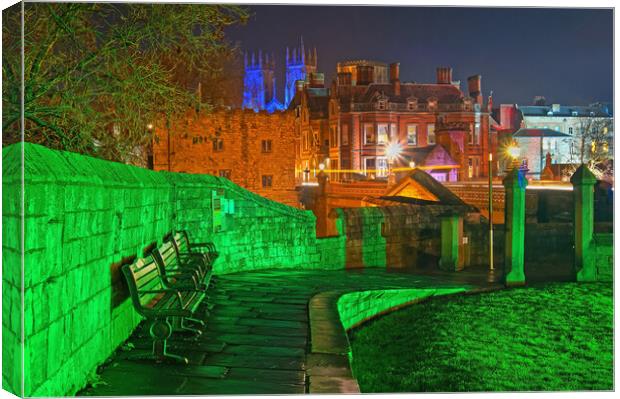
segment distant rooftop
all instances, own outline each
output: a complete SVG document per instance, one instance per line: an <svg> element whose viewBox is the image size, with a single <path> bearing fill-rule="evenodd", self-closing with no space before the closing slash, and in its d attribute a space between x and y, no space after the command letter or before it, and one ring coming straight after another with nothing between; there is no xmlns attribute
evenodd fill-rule
<svg viewBox="0 0 620 399"><path fill-rule="evenodd" d="M554 130L550 129L526 128L522 128L513 134L513 137L570 137L570 135Z"/></svg>
<svg viewBox="0 0 620 399"><path fill-rule="evenodd" d="M552 116L575 117L612 117L612 111L611 107L605 104L598 103L585 106L569 106L557 104L547 105L517 106L524 116Z"/></svg>

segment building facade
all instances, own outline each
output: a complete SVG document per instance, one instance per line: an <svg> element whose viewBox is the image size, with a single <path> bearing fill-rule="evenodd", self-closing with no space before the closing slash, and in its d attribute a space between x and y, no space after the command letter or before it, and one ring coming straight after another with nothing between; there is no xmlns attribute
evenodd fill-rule
<svg viewBox="0 0 620 399"><path fill-rule="evenodd" d="M153 145L153 155L154 169L190 173L210 174L230 179L233 182L261 196L299 208L298 194L295 190L295 154L297 149L295 133L295 118L292 112L279 112L271 114L265 111L257 112L250 110L223 110L204 114L188 112L185 119L170 124L170 128L156 127Z"/></svg>
<svg viewBox="0 0 620 399"><path fill-rule="evenodd" d="M310 84L298 87L298 97L288 107L296 112L301 155L297 168L297 179L301 182L312 181L321 166L325 168L332 180L339 181L362 179L385 179L391 171L411 167L423 167L439 181L474 180L488 176L489 112L483 104L480 78L479 74L468 79L468 94L462 93L458 83L452 81L452 68L438 68L436 84L400 83L398 63L388 65L380 62L359 60L339 63L337 80L329 89ZM496 138L492 138L491 148L496 148Z"/></svg>
<svg viewBox="0 0 620 399"><path fill-rule="evenodd" d="M500 122L503 129L512 132L512 138L519 150L519 159L527 164L531 177L538 179L543 168L548 153L554 165L575 165L592 160L613 159L613 116L608 104L596 103L585 106L570 106L558 104L545 105L544 98L536 97L534 105L502 104L500 108Z"/></svg>

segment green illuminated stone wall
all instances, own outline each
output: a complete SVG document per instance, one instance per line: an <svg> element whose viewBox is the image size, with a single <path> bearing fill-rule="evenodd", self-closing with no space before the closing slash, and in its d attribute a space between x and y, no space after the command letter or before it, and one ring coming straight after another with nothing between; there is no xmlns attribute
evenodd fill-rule
<svg viewBox="0 0 620 399"><path fill-rule="evenodd" d="M595 263L597 271L597 277L598 281L613 281L613 268L614 264L613 260L614 256L613 239L613 233L594 233L595 259Z"/></svg>
<svg viewBox="0 0 620 399"><path fill-rule="evenodd" d="M192 175L158 172L49 149L33 144L24 144L26 208L24 212L25 241L24 320L25 396L52 396L71 395L84 386L101 363L126 339L141 320L131 307L119 270L119 263L124 257L141 256L144 248L152 242L160 242L164 234L173 229L189 229L193 240L213 240L222 254L215 267L216 274L272 267L341 269L345 266L344 237L315 238L315 217L308 211L303 211L270 201L249 192L224 179L207 175ZM13 145L3 149L3 386L10 391L19 392L20 382L21 291L19 190L21 186L21 146ZM214 231L212 203L214 191L223 205L218 232Z"/></svg>
<svg viewBox="0 0 620 399"><path fill-rule="evenodd" d="M22 284L21 273L21 215L21 178L11 178L11 176L21 176L21 159L14 164L10 164L5 152L3 152L3 179L2 202L3 211L2 231L3 235L2 252L2 344L2 388L16 395L22 396L21 376L22 366L22 353L21 338L22 334L21 289ZM14 151L21 153L21 145L15 145Z"/></svg>
<svg viewBox="0 0 620 399"><path fill-rule="evenodd" d="M420 289L406 289L372 290L347 293L341 296L337 302L338 310L343 327L348 330L374 317L383 313L394 309L432 296L449 294L466 291L467 287L448 287L444 288Z"/></svg>

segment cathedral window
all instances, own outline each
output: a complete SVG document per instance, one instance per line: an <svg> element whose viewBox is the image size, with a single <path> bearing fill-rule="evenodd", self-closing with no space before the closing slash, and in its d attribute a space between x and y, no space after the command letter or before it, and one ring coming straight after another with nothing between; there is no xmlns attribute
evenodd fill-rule
<svg viewBox="0 0 620 399"><path fill-rule="evenodd" d="M263 153L268 153L272 152L272 140L262 140L261 144L261 148Z"/></svg>

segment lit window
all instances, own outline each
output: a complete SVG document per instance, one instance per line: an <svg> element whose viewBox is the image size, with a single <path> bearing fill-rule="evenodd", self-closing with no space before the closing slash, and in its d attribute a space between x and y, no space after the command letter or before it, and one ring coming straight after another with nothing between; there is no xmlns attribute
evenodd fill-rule
<svg viewBox="0 0 620 399"><path fill-rule="evenodd" d="M262 178L262 187L265 188L271 188L272 186L272 182L273 176L271 175L263 175Z"/></svg>
<svg viewBox="0 0 620 399"><path fill-rule="evenodd" d="M417 134L417 124L408 124L407 127L407 143L408 145L417 146L418 141Z"/></svg>
<svg viewBox="0 0 620 399"><path fill-rule="evenodd" d="M436 140L435 135L435 125L433 124L428 124L427 127L427 142L429 145L434 144L435 144Z"/></svg>
<svg viewBox="0 0 620 399"><path fill-rule="evenodd" d="M393 123L391 124L390 125L390 141L397 141L399 140L398 133L397 125Z"/></svg>
<svg viewBox="0 0 620 399"><path fill-rule="evenodd" d="M262 140L262 146L261 144L262 151L263 153L267 153L272 152L272 140Z"/></svg>
<svg viewBox="0 0 620 399"><path fill-rule="evenodd" d="M370 123L366 123L363 125L364 135L364 143L367 144L376 144L376 138L375 134L374 125Z"/></svg>
<svg viewBox="0 0 620 399"><path fill-rule="evenodd" d="M377 173L377 177L384 177L388 175L388 165L387 158L383 157L377 157L376 159Z"/></svg>
<svg viewBox="0 0 620 399"><path fill-rule="evenodd" d="M229 169L225 169L223 170L219 170L219 176L222 177L226 178L230 180L231 174L231 170Z"/></svg>
<svg viewBox="0 0 620 399"><path fill-rule="evenodd" d="M365 167L365 174L370 174L375 173L375 168L376 164L375 162L375 158L366 158L365 161L364 165Z"/></svg>
<svg viewBox="0 0 620 399"><path fill-rule="evenodd" d="M338 144L337 137L337 127L332 127L330 130L331 135L330 144L331 142L331 147L337 147L337 142Z"/></svg>
<svg viewBox="0 0 620 399"><path fill-rule="evenodd" d="M220 138L215 138L213 141L213 150L217 152L222 151L223 151L223 140Z"/></svg>
<svg viewBox="0 0 620 399"><path fill-rule="evenodd" d="M347 124L343 124L342 126L341 124L341 144L344 145L348 145L349 143L349 133L348 126Z"/></svg>
<svg viewBox="0 0 620 399"><path fill-rule="evenodd" d="M389 125L387 124L379 124L377 125L378 135L378 144L387 144L389 140Z"/></svg>

